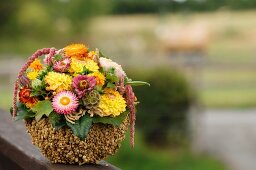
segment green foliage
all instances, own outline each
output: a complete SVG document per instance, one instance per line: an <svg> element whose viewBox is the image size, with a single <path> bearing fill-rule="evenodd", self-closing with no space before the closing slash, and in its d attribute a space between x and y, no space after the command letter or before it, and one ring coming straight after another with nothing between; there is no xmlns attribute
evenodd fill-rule
<svg viewBox="0 0 256 170"><path fill-rule="evenodd" d="M2 0L0 3L1 8L0 15L1 16L0 23L1 25L0 30L1 30L0 34L7 37L14 36L13 41L16 42L17 40L17 35L27 37L33 37L40 40L42 44L47 44L47 42L50 37L59 43L59 35L63 35L63 39L67 42L67 40L77 34L78 34L77 38L81 37L80 31L82 31L85 29L89 22L94 16L107 13L111 10L113 4L106 0L90 0L54 1L26 1L22 2L18 0ZM60 20L60 24L53 24L59 22ZM72 27L72 25L76 25L76 27ZM24 48L27 45L23 45Z"/></svg>
<svg viewBox="0 0 256 170"><path fill-rule="evenodd" d="M116 87L115 84L114 84L110 82L108 82L106 86L108 88L115 88Z"/></svg>
<svg viewBox="0 0 256 170"><path fill-rule="evenodd" d="M35 86L37 87L33 87L31 91L31 96L42 96L46 95L46 91L42 90L44 88L41 86Z"/></svg>
<svg viewBox="0 0 256 170"><path fill-rule="evenodd" d="M163 146L169 144L178 145L185 142L187 137L187 116L188 110L194 99L194 95L193 94L190 86L186 80L183 74L173 70L161 68L157 68L150 71L136 70L133 69L132 73L128 74L133 78L140 79L150 82L151 86L142 88L138 87L134 88L135 93L139 101L141 101L137 108L138 112L137 117L137 125L143 132L144 137L147 143L154 145Z"/></svg>
<svg viewBox="0 0 256 170"><path fill-rule="evenodd" d="M81 74L86 75L92 73L93 73L93 72L89 70L85 65L83 68L83 70Z"/></svg>
<svg viewBox="0 0 256 170"><path fill-rule="evenodd" d="M54 69L50 66L48 66L45 71L44 71L40 74L38 79L40 80L44 80L43 79L48 73L49 72L53 70Z"/></svg>
<svg viewBox="0 0 256 170"><path fill-rule="evenodd" d="M119 116L115 117L101 117L97 116L93 117L93 123L97 123L110 124L116 126L120 126L120 124L124 121L127 116L127 114L130 112L126 111L122 113Z"/></svg>
<svg viewBox="0 0 256 170"><path fill-rule="evenodd" d="M33 81L32 79L31 86L34 90L35 89L39 90L43 89L42 85L43 85L41 80L38 79L34 79Z"/></svg>
<svg viewBox="0 0 256 170"><path fill-rule="evenodd" d="M32 112L27 109L25 105L19 102L17 104L17 114L15 118L16 121L24 119L27 119L35 117L35 113ZM12 113L12 108L11 111Z"/></svg>
<svg viewBox="0 0 256 170"><path fill-rule="evenodd" d="M49 116L49 115L53 110L51 102L52 101L46 100L42 101L39 101L35 106L31 108L32 111L36 113L35 118L37 121L41 119L43 115Z"/></svg>
<svg viewBox="0 0 256 170"><path fill-rule="evenodd" d="M58 114L54 112L51 112L49 116L49 120L52 125L55 129L58 129L66 125L66 122L63 116L63 115Z"/></svg>
<svg viewBox="0 0 256 170"><path fill-rule="evenodd" d="M46 92L43 92L41 87L40 86L35 86L37 87L33 87L31 90L31 96L39 96L45 93Z"/></svg>
<svg viewBox="0 0 256 170"><path fill-rule="evenodd" d="M85 115L82 117L73 124L67 121L68 122L66 122L69 127L70 127L74 134L74 135L78 136L81 140L84 140L86 137L92 125L92 119L89 115Z"/></svg>
<svg viewBox="0 0 256 170"><path fill-rule="evenodd" d="M106 74L106 80L111 83L114 83L118 81L118 78L115 73L115 68L112 68L108 70Z"/></svg>
<svg viewBox="0 0 256 170"><path fill-rule="evenodd" d="M17 14L19 8L22 3L23 2L21 2L17 0L2 0L0 3L1 8L0 13L1 18L0 23L1 25L0 30L2 31L6 29L5 26L9 24L12 25L13 23L11 21ZM16 29L14 28L12 28L12 31ZM13 35L8 35L11 36Z"/></svg>
<svg viewBox="0 0 256 170"><path fill-rule="evenodd" d="M112 12L116 14L123 14L144 13L152 13L167 12L188 11L209 11L216 10L222 7L223 7L235 10L240 9L255 9L256 7L256 1L252 0L224 0L220 1L212 0L188 0L183 2L179 1L165 0L156 1L148 0L124 0L122 1L114 1L114 6Z"/></svg>
<svg viewBox="0 0 256 170"><path fill-rule="evenodd" d="M107 57L100 49L99 52L99 57L103 57L109 59L109 57Z"/></svg>
<svg viewBox="0 0 256 170"><path fill-rule="evenodd" d="M56 55L55 54L54 59L57 61L63 60L61 59L63 58L62 55L58 55L60 54Z"/></svg>
<svg viewBox="0 0 256 170"><path fill-rule="evenodd" d="M141 81L129 81L125 83L133 86L141 86L145 85L149 86L151 85L147 82Z"/></svg>
<svg viewBox="0 0 256 170"><path fill-rule="evenodd" d="M45 97L46 96L48 92L46 90L45 92L46 85L44 81L43 82L43 78L47 75L49 71L52 71L52 68L49 67L39 75L38 79L32 80L31 86L32 86L31 96L36 96L40 97L41 96Z"/></svg>
<svg viewBox="0 0 256 170"><path fill-rule="evenodd" d="M125 140L120 148L116 154L108 158L107 161L112 164L122 169L127 170L227 170L223 163L212 158L207 155L203 155L193 154L190 150L186 148L178 149L173 149L167 148L163 150L156 149L149 146L146 146L139 131L137 131L135 139L135 148L131 149L129 141L129 137L128 132Z"/></svg>
<svg viewBox="0 0 256 170"><path fill-rule="evenodd" d="M101 86L96 86L95 89L97 91L101 94L103 93L103 90Z"/></svg>
<svg viewBox="0 0 256 170"><path fill-rule="evenodd" d="M106 81L108 82L106 86L108 88L115 88L116 87L115 83L119 80L117 76L116 75L115 70L116 69L112 68L108 70L106 70Z"/></svg>
<svg viewBox="0 0 256 170"><path fill-rule="evenodd" d="M89 115L85 115L75 122L75 124L69 123L71 122L66 121L66 123L72 130L74 134L74 135L78 136L81 140L84 140L86 137L93 123L99 123L108 124L116 126L120 126L120 125L125 119L127 117L128 111L121 113L119 116L115 117L100 117L94 116L96 117L90 117ZM55 122L55 118L54 118L53 122Z"/></svg>

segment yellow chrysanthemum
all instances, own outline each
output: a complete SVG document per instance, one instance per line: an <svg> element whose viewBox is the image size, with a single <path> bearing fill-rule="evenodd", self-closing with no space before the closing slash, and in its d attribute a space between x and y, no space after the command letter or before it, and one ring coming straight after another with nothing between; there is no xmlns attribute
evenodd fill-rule
<svg viewBox="0 0 256 170"><path fill-rule="evenodd" d="M66 56L71 57L77 58L80 59L86 58L88 54L88 48L83 44L73 44L69 45L64 48L64 52Z"/></svg>
<svg viewBox="0 0 256 170"><path fill-rule="evenodd" d="M33 69L35 71L40 71L43 67L43 65L42 65L40 60L39 59L35 59L29 66L29 68Z"/></svg>
<svg viewBox="0 0 256 170"><path fill-rule="evenodd" d="M79 73L83 71L83 67L86 65L85 61L81 61L76 59L77 58L72 58L69 70L69 72L75 74L75 73Z"/></svg>
<svg viewBox="0 0 256 170"><path fill-rule="evenodd" d="M63 73L49 72L45 77L44 79L45 81L49 86L46 87L46 90L52 90L58 92L65 90L70 90L71 88L72 81L72 77Z"/></svg>
<svg viewBox="0 0 256 170"><path fill-rule="evenodd" d="M76 59L77 58L72 58L72 60L70 66L69 72L74 74L75 75L76 75L82 72L84 68L85 67L91 71L94 72L98 71L99 67L98 67L97 63L96 63L92 60L88 59L84 61Z"/></svg>
<svg viewBox="0 0 256 170"><path fill-rule="evenodd" d="M31 80L32 80L36 79L39 74L39 72L37 71L32 71L27 73L27 77Z"/></svg>
<svg viewBox="0 0 256 170"><path fill-rule="evenodd" d="M106 93L102 95L100 99L99 106L98 106L99 108L102 112L100 116L111 116L115 117L119 115L126 110L126 103L124 99L119 92L112 89L106 89L104 92Z"/></svg>
<svg viewBox="0 0 256 170"><path fill-rule="evenodd" d="M105 78L106 80L105 76L100 72L99 71L92 73L88 74L88 76L94 76L96 80L96 84L99 86L103 86L105 83Z"/></svg>
<svg viewBox="0 0 256 170"><path fill-rule="evenodd" d="M99 69L99 67L97 63L90 59L87 59L86 62L86 68L93 72L97 72Z"/></svg>
<svg viewBox="0 0 256 170"><path fill-rule="evenodd" d="M97 51L90 51L88 54L88 58L93 59L95 55L96 56L97 55Z"/></svg>

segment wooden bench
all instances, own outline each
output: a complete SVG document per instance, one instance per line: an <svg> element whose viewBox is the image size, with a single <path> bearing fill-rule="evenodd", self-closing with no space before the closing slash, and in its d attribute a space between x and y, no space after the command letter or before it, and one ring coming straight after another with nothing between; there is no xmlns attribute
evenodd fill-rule
<svg viewBox="0 0 256 170"><path fill-rule="evenodd" d="M30 136L26 132L26 130L23 121L18 122L14 122L11 118L10 114L0 109L0 170L115 170L120 169L113 166L102 160L98 165L85 165L81 166L77 165L53 164L48 161L39 151L34 145L32 145Z"/></svg>

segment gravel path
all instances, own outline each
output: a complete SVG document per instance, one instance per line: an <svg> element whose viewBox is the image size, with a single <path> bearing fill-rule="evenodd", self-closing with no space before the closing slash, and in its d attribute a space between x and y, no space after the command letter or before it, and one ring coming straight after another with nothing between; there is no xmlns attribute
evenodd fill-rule
<svg viewBox="0 0 256 170"><path fill-rule="evenodd" d="M196 116L197 117L194 121L194 127L195 133L194 137L195 147L203 151L209 152L215 155L220 159L224 160L230 168L232 170L256 170L256 109L254 110L211 110L204 113Z"/></svg>

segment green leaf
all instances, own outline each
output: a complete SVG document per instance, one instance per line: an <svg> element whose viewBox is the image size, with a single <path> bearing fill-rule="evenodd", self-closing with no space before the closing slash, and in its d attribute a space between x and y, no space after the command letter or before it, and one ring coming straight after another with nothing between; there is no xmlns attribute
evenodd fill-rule
<svg viewBox="0 0 256 170"><path fill-rule="evenodd" d="M42 84L35 85L33 86L32 84L32 89L31 96L40 96L40 95L44 96L48 93L45 91L45 88L46 84L42 81L40 80L39 79L37 83L41 83ZM33 85L33 80L32 83ZM42 82L39 82L40 81Z"/></svg>
<svg viewBox="0 0 256 170"><path fill-rule="evenodd" d="M36 113L35 118L37 121L41 119L43 115L49 116L49 115L53 110L51 102L52 101L46 100L42 101L39 101L35 106L31 108L32 111Z"/></svg>
<svg viewBox="0 0 256 170"><path fill-rule="evenodd" d="M18 109L17 114L15 118L16 121L24 119L27 119L35 117L35 114L33 112L25 110L19 110Z"/></svg>
<svg viewBox="0 0 256 170"><path fill-rule="evenodd" d="M35 117L35 113L32 112L27 109L26 106L21 103L18 103L17 106L17 114L15 118L16 121L24 119L32 118Z"/></svg>
<svg viewBox="0 0 256 170"><path fill-rule="evenodd" d="M150 86L151 85L147 82L141 81L129 81L125 83L133 86L139 86L146 85Z"/></svg>
<svg viewBox="0 0 256 170"><path fill-rule="evenodd" d="M86 75L92 73L93 73L93 72L89 70L85 65L83 68L83 70L81 74Z"/></svg>
<svg viewBox="0 0 256 170"><path fill-rule="evenodd" d="M95 89L97 91L101 94L103 93L103 90L101 86L96 86Z"/></svg>
<svg viewBox="0 0 256 170"><path fill-rule="evenodd" d="M110 124L116 126L120 126L120 124L124 121L127 116L127 115L129 112L130 111L126 111L122 113L119 116L115 117L101 117L97 116L93 117L92 118L93 123L97 123Z"/></svg>
<svg viewBox="0 0 256 170"><path fill-rule="evenodd" d="M71 128L74 134L74 135L78 136L81 140L84 140L86 137L92 125L92 118L88 115L86 115L82 117L77 121L76 120L75 124L69 123L71 122L66 121L67 125Z"/></svg>
<svg viewBox="0 0 256 170"><path fill-rule="evenodd" d="M54 112L51 112L49 116L49 120L52 125L55 129L58 129L66 125L66 122L63 118L63 116Z"/></svg>
<svg viewBox="0 0 256 170"><path fill-rule="evenodd" d="M113 83L117 82L119 80L115 73L115 69L114 68L110 68L112 69L109 69L106 75L106 78L108 82Z"/></svg>
<svg viewBox="0 0 256 170"><path fill-rule="evenodd" d="M9 109L11 116L13 113L13 107L11 107L10 110Z"/></svg>
<svg viewBox="0 0 256 170"><path fill-rule="evenodd" d="M59 122L57 123L53 126L55 130L56 129L57 130L67 125L65 121L61 121L63 122Z"/></svg>
<svg viewBox="0 0 256 170"><path fill-rule="evenodd" d="M105 55L106 54L101 53L103 52L99 50L99 57L103 57L108 59L110 58Z"/></svg>
<svg viewBox="0 0 256 170"><path fill-rule="evenodd" d="M131 82L133 80L131 79L126 76L124 80L124 84L127 84L127 82Z"/></svg>
<svg viewBox="0 0 256 170"><path fill-rule="evenodd" d="M109 88L115 88L115 84L114 84L110 82L108 82L106 87Z"/></svg>
<svg viewBox="0 0 256 170"><path fill-rule="evenodd" d="M49 66L48 66L45 71L42 71L38 78L39 80L43 80L44 78L48 73L49 72L53 70L53 67Z"/></svg>
<svg viewBox="0 0 256 170"><path fill-rule="evenodd" d="M59 55L55 55L54 58L56 61L60 61L62 58L62 56L58 54Z"/></svg>

